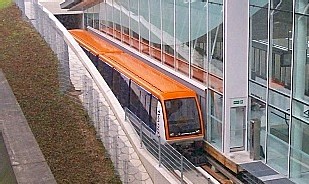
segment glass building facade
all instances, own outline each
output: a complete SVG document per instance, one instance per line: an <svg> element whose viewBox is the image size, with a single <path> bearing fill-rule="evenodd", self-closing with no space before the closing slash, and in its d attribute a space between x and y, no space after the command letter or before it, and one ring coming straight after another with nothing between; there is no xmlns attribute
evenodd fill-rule
<svg viewBox="0 0 309 184"><path fill-rule="evenodd" d="M252 0L250 3L250 58L249 76L250 119L257 118L261 121L260 140L262 148L261 157L266 163L276 170L290 178L297 183L306 183L309 177L309 142L308 144L309 126L309 84L309 28L309 7L308 0L284 1L256 1Z"/></svg>
<svg viewBox="0 0 309 184"><path fill-rule="evenodd" d="M260 160L296 183L305 183L309 177L309 33L309 0L250 0L246 3L237 0L238 5L233 8L231 1L225 0L105 0L99 4L88 8L84 12L84 26L89 26L98 30L150 57L155 61L186 77L190 81L194 81L206 87L205 94L199 97L203 107L205 126L208 128L204 139L222 154L239 151L250 151L250 134L249 127L252 120L259 121L261 125L258 132L260 139ZM235 53L230 55L231 45L239 46L239 52L245 59L238 62ZM240 19L233 17L238 10ZM237 29L249 34L238 34ZM237 93L237 88L243 92Z"/></svg>
<svg viewBox="0 0 309 184"><path fill-rule="evenodd" d="M212 140L213 144L217 149L222 150L222 129L223 105L222 101L223 97L223 70L224 66L223 49L223 0L217 0L210 1L200 0L191 0L187 1L171 0L108 0L87 9L84 15L84 25L92 27L99 30L128 45L142 53L147 55L163 65L167 66L191 79L196 81L202 84L208 88L204 96L200 96L205 113L208 108L210 113L203 118L211 123L207 124L209 130L208 139Z"/></svg>

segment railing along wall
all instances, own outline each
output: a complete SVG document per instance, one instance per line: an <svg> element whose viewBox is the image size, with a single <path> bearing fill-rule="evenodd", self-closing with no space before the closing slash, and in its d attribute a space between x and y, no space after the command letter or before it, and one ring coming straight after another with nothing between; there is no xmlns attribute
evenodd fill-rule
<svg viewBox="0 0 309 184"><path fill-rule="evenodd" d="M127 121L131 122L134 128L139 136L140 146L146 149L157 159L159 167L163 166L178 178L181 183L195 183L197 184L201 183L208 184L206 183L212 184L211 180L198 171L198 169L186 158L174 148L170 144L161 142L160 137L156 135L154 131L139 118L128 109L126 107L125 112L125 116Z"/></svg>

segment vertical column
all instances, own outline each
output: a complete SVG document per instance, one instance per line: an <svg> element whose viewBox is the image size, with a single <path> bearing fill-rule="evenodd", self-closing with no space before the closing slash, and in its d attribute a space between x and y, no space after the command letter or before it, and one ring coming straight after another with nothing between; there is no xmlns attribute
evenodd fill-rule
<svg viewBox="0 0 309 184"><path fill-rule="evenodd" d="M233 106L233 102L237 99L240 99L238 106L246 106L247 93L248 89L248 64L249 22L249 1L237 0L230 1L226 0L224 2L224 69L224 123L224 146L223 150L226 154L230 152L230 130L231 124L236 123L230 121L231 118L230 111ZM244 112L244 117L246 114Z"/></svg>

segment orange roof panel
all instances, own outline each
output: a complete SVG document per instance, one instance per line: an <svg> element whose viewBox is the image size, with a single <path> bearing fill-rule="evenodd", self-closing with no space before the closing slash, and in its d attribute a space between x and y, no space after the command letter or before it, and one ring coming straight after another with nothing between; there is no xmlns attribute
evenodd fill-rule
<svg viewBox="0 0 309 184"><path fill-rule="evenodd" d="M98 55L103 61L108 63L116 69L127 76L147 90L159 98L169 99L173 98L177 98L178 96L185 97L195 97L195 92L182 84L162 73L150 66L127 53L123 52L123 51L104 40L93 34L85 30L70 30L70 32L77 41L81 45L96 55Z"/></svg>
<svg viewBox="0 0 309 184"><path fill-rule="evenodd" d="M104 41L97 36L96 36L85 30L77 29L73 30L69 30L69 31L79 43L89 50L93 53L97 55L98 55L101 53L117 53L122 52L121 50L111 44L110 44L105 41Z"/></svg>

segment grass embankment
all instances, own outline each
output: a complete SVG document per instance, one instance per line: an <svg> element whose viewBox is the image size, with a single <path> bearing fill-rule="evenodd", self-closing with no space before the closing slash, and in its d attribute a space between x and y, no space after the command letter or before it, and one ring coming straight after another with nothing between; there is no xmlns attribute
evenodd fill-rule
<svg viewBox="0 0 309 184"><path fill-rule="evenodd" d="M59 90L57 76L57 59L44 41L30 24L22 20L20 12L14 4L0 10L0 67L4 72L7 79L23 111L45 157L58 183L121 183L118 177L115 176L111 160L106 158L104 147L95 137L95 132L92 126L88 123L86 114L83 110L81 106L71 101L69 97L65 96L59 94Z"/></svg>
<svg viewBox="0 0 309 184"><path fill-rule="evenodd" d="M7 7L11 5L12 3L12 1L10 0L0 0L0 9L6 8Z"/></svg>

